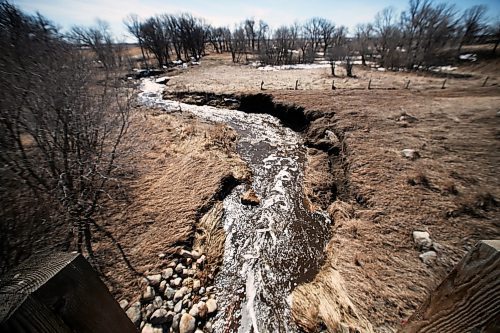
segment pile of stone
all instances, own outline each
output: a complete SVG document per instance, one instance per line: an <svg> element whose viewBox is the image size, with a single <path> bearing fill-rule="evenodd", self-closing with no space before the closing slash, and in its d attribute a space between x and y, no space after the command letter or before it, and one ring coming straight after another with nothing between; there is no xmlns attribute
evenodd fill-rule
<svg viewBox="0 0 500 333"><path fill-rule="evenodd" d="M202 281L197 278L206 264L206 256L194 251L180 250L176 257L169 262L166 268L156 274L149 275L144 279L145 285L140 301L129 305L126 300L119 303L125 309L128 316L142 333L159 332L168 332L191 333L212 332L212 321L218 308L213 286L202 285Z"/></svg>

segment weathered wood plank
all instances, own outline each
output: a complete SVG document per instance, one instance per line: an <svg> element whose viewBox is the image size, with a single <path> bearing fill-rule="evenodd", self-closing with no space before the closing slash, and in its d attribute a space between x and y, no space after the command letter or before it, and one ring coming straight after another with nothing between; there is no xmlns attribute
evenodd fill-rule
<svg viewBox="0 0 500 333"><path fill-rule="evenodd" d="M488 240L479 242L459 263L447 277L428 298L409 320L407 324L401 331L406 333L427 332L451 333L460 332L500 332L500 240Z"/></svg>
<svg viewBox="0 0 500 333"><path fill-rule="evenodd" d="M77 254L60 253L40 258L34 258L16 269L0 281L0 331L8 332L136 332L136 329L89 264L83 257Z"/></svg>

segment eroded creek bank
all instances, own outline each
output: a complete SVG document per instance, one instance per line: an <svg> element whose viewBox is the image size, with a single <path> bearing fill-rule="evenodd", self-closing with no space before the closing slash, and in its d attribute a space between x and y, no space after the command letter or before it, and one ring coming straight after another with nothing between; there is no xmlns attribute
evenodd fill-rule
<svg viewBox="0 0 500 333"><path fill-rule="evenodd" d="M332 152L332 145L323 144L317 139L307 143L296 131L305 130L310 119L319 116L311 112L307 117L301 109L272 104L271 97L264 95L236 96L212 96L208 101L198 98L191 101L180 95L174 97L193 104L184 103L170 99L163 99L163 86L148 80L143 80L139 100L146 105L162 109L166 112L189 112L205 120L227 124L239 134L237 151L252 171L251 184L238 184L223 200L222 222L226 235L222 264L215 280L215 287L219 309L214 325L215 332L295 332L299 330L291 317L291 291L299 284L311 281L317 273L324 260L324 249L330 238L330 218L321 210L314 210L310 207L324 208L325 203L333 198L323 198L338 192L335 188L306 197L304 186L304 172L308 156L306 144L316 150ZM251 187L256 194L258 205L243 204L241 198ZM231 109L205 105L230 106ZM317 203L311 206L310 198Z"/></svg>

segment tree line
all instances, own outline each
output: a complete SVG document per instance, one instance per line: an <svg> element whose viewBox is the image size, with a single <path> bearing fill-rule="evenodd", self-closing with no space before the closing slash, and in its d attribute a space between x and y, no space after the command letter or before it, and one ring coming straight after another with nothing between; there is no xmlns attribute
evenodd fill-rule
<svg viewBox="0 0 500 333"><path fill-rule="evenodd" d="M256 60L263 64L282 65L313 62L319 57L331 62L339 60L350 62L354 56L359 57L365 66L367 59L389 69L407 68L406 69L424 68L439 64L444 54L449 57L457 57L464 45L477 42L481 37L489 36L495 44L494 54L500 39L500 23L488 24L487 9L484 5L473 6L461 12L453 4L435 3L431 0L410 0L406 9L400 13L391 8L386 8L377 13L373 22L357 25L354 31L349 32L345 26L339 26L327 18L315 17L300 23L285 25L273 29L263 20L246 19L231 29L227 27L215 27L205 23L205 20L186 14L177 15L163 14L141 20L135 15L131 15L124 20L129 32L137 39L142 51L154 55L159 66L167 66L175 61L197 60L206 53L208 48L217 53L230 52L234 63Z"/></svg>

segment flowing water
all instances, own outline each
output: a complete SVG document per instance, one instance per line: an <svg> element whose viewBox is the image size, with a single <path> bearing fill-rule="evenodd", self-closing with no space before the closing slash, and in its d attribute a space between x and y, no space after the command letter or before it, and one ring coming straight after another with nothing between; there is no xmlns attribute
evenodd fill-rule
<svg viewBox="0 0 500 333"><path fill-rule="evenodd" d="M309 281L314 277L322 261L324 248L329 237L329 219L324 213L310 212L304 206L303 175L306 158L306 150L299 135L281 124L276 118L265 114L250 114L239 111L203 106L196 106L161 99L163 87L146 78L142 84L139 99L143 104L164 109L165 111L180 110L190 112L204 119L227 124L236 130L239 136L237 151L250 168L253 175L253 188L261 200L259 206L247 206L242 204L240 198L245 189L245 185L239 185L224 200L224 215L223 220L226 238L223 263L215 282L219 309L214 327L216 332L297 332L297 328L291 319L291 292L296 285Z"/></svg>

